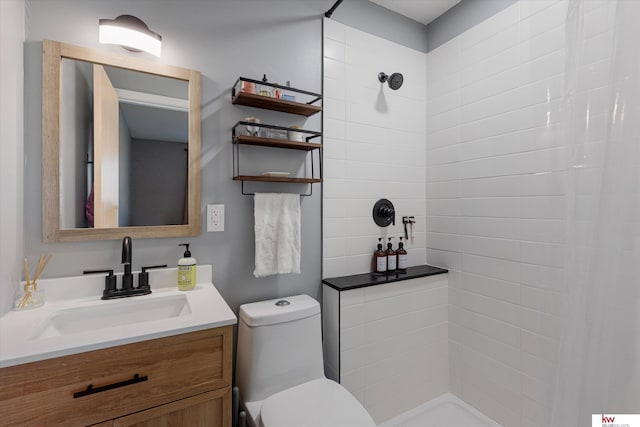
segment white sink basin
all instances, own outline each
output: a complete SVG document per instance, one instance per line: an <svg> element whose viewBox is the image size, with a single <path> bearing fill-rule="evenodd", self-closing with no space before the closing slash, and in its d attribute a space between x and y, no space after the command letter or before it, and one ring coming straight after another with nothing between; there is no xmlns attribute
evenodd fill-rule
<svg viewBox="0 0 640 427"><path fill-rule="evenodd" d="M0 317L0 368L44 360L138 342L236 324L236 317L212 283L212 269L210 265L197 265L198 282L194 289L185 292L178 290L176 285L177 267L149 271L153 292L148 295L103 301L104 279L101 275L87 275L46 279L40 279L37 286L45 292L46 300L44 306L27 310L13 310Z"/></svg>
<svg viewBox="0 0 640 427"><path fill-rule="evenodd" d="M99 330L116 326L133 325L143 322L153 321L184 316L191 314L191 308L185 294L169 295L158 298L135 297L106 301L101 305L96 305L89 307L68 308L59 310L48 318L32 337L32 339L39 339Z"/></svg>

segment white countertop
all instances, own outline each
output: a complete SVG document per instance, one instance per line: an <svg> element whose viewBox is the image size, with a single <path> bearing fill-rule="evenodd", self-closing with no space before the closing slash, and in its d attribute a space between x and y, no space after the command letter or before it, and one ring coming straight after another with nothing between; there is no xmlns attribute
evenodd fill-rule
<svg viewBox="0 0 640 427"><path fill-rule="evenodd" d="M100 300L104 286L104 275L96 275L38 280L38 289L44 289L46 297L45 305L33 309L9 312L0 319L0 368L131 343L223 326L235 324L237 319L211 281L212 270L210 265L197 266L197 285L192 291L179 291L177 287L177 268L169 268L149 271L152 294L111 300ZM104 306L108 304L120 304L135 310L137 301L147 301L179 295L186 296L190 310L188 314L162 319L127 323L119 326L104 325L90 331L46 337L37 337L52 317L61 310L83 307L90 311L92 307ZM121 278L118 274L118 287L121 287ZM137 276L133 282L137 285Z"/></svg>

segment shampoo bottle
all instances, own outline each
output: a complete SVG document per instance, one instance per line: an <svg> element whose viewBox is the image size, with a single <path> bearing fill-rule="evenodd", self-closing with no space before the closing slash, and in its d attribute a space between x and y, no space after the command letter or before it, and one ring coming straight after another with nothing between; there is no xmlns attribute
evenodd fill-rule
<svg viewBox="0 0 640 427"><path fill-rule="evenodd" d="M379 242L377 246L377 250L374 253L374 268L375 268L374 272L377 274L385 274L387 270L387 253L383 249L382 238L378 238Z"/></svg>
<svg viewBox="0 0 640 427"><path fill-rule="evenodd" d="M397 266L397 258L396 253L392 248L392 243L391 241L392 237L387 238L389 241L387 245L387 271L392 272L396 270Z"/></svg>
<svg viewBox="0 0 640 427"><path fill-rule="evenodd" d="M190 244L186 243L178 246L185 246L186 249L182 258L178 262L178 278L177 276L178 289L182 291L190 290L194 288L196 284L196 264L197 262L195 258L191 257L191 253L189 249Z"/></svg>
<svg viewBox="0 0 640 427"><path fill-rule="evenodd" d="M400 241L399 242L397 252L396 250L398 264L397 267L401 272L406 272L406 271L408 264L408 256L407 251L403 248L404 244L402 241L402 237L399 237Z"/></svg>

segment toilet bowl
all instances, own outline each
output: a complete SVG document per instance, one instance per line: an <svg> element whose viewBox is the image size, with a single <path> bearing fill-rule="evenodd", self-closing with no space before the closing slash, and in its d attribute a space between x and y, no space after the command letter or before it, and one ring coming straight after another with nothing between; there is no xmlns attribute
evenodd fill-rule
<svg viewBox="0 0 640 427"><path fill-rule="evenodd" d="M247 420L250 427L375 427L374 421L357 399L339 384L326 378L323 369L320 308L317 301L305 294L290 297L246 304L240 307L236 372L237 382L240 389L241 404L247 413Z"/></svg>

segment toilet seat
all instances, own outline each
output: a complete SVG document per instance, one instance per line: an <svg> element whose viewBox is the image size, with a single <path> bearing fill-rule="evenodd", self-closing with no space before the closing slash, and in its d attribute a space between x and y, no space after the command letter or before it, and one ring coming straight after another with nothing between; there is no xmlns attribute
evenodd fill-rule
<svg viewBox="0 0 640 427"><path fill-rule="evenodd" d="M339 384L333 381L324 378L310 381L275 394L264 400L260 410L260 427L376 427L375 423L368 413L355 397Z"/></svg>

